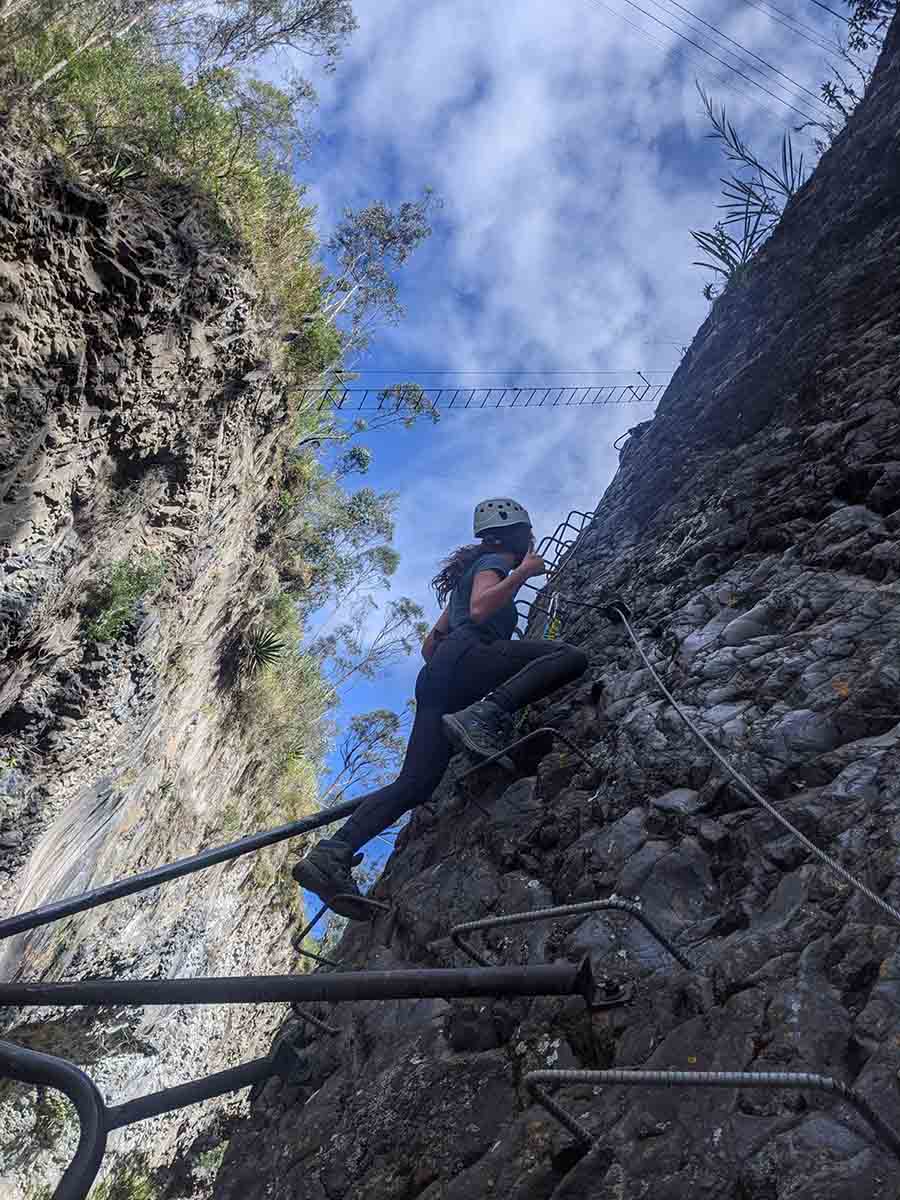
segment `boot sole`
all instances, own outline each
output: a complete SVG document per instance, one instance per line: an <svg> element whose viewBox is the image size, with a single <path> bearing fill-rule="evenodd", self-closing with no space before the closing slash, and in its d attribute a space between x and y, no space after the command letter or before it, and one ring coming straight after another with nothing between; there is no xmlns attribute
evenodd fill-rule
<svg viewBox="0 0 900 1200"><path fill-rule="evenodd" d="M464 724L458 721L454 714L445 714L442 718L442 723L448 739L455 748L464 749L478 757L485 759L492 757L500 752L498 748L486 746L475 741ZM508 770L514 770L514 766L509 758L505 755L497 760L498 764Z"/></svg>
<svg viewBox="0 0 900 1200"><path fill-rule="evenodd" d="M302 860L292 868L292 876L299 886L314 893L334 912L350 920L367 921L371 919L372 913L363 902L357 904L346 896L335 903L334 898L342 894L341 888L335 886L331 879L313 865Z"/></svg>

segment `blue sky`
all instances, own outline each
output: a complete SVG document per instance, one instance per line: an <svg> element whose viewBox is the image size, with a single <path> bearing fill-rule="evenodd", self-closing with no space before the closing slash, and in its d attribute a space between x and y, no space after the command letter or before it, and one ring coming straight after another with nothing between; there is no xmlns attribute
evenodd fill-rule
<svg viewBox="0 0 900 1200"><path fill-rule="evenodd" d="M308 185L325 235L345 206L416 198L427 184L445 201L430 239L401 272L401 297L408 315L400 326L382 330L357 365L367 385L414 379L424 384L635 382L636 367L664 383L708 311L690 229L712 227L724 162L712 141L693 82L700 77L757 151L775 154L783 132L802 121L799 115L712 62L621 0L508 0L354 0L360 27L333 75L310 73L320 93L318 145L298 174ZM618 465L612 441L653 409L632 405L597 409L448 414L438 426L371 437L375 460L365 483L400 492L395 540L402 560L390 594L411 596L438 616L428 584L439 558L471 537L471 508L487 494L512 494L531 510L539 538L571 508L594 508ZM696 0L692 10L814 93L827 76L826 53L807 36L833 41L839 22L807 0L779 0L780 18L760 0ZM374 684L360 683L346 696L342 715L379 706L402 708L422 660L410 658ZM728 60L728 51L670 0L637 2ZM799 108L815 111L813 98L754 61L739 68ZM807 38L781 25L785 14L806 26ZM807 134L795 143L810 152Z"/></svg>

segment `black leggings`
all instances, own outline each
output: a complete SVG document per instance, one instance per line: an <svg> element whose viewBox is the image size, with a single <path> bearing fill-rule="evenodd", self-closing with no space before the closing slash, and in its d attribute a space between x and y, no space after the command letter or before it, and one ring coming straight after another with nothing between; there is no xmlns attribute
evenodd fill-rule
<svg viewBox="0 0 900 1200"><path fill-rule="evenodd" d="M451 758L452 747L445 737L441 718L487 696L509 713L545 696L583 674L589 662L583 651L559 641L513 640L481 641L476 633L464 626L441 643L416 680L416 713L401 772L394 782L362 798L361 805L334 837L358 849L409 810L426 802L438 785Z"/></svg>

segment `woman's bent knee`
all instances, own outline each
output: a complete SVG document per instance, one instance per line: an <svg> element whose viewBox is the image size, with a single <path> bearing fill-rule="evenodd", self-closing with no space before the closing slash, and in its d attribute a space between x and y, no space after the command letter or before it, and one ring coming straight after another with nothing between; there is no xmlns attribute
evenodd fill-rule
<svg viewBox="0 0 900 1200"><path fill-rule="evenodd" d="M565 661L567 670L570 674L571 678L576 678L584 673L587 669L589 665L589 660L587 655L579 648L566 643L560 644L560 650L565 652Z"/></svg>

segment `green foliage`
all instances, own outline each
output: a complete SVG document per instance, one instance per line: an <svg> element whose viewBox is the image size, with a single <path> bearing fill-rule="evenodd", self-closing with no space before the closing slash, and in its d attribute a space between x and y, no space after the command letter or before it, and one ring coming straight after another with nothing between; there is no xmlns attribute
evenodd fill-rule
<svg viewBox="0 0 900 1200"><path fill-rule="evenodd" d="M242 699L242 708L252 721L252 737L257 753L279 777L294 770L303 759L319 760L324 751L326 734L321 721L335 702L334 690L322 674L319 661L312 655L293 647L280 656L277 662L264 668L255 675L245 689Z"/></svg>
<svg viewBox="0 0 900 1200"><path fill-rule="evenodd" d="M218 1173L227 1151L228 1143L223 1141L221 1144L201 1153L197 1160L197 1170L213 1179Z"/></svg>
<svg viewBox="0 0 900 1200"><path fill-rule="evenodd" d="M217 827L222 836L230 840L239 837L243 831L241 827L241 816L240 809L235 800L230 799L218 813Z"/></svg>
<svg viewBox="0 0 900 1200"><path fill-rule="evenodd" d="M314 260L316 245L311 211L292 175L295 160L308 154L311 142L309 114L316 101L314 88L292 69L280 70L288 48L317 56L332 66L356 25L350 0L234 0L206 7L187 0L10 0L0 11L0 89L32 136L60 156L71 174L114 193L173 178L213 204L222 237L232 237L249 251L274 328L292 329L290 345L285 344L283 370L293 392L324 372L337 373L346 348L365 344L375 322L401 315L393 272L430 232L426 217L435 200L430 192L393 210L381 201L345 214L327 245L338 266L332 278ZM335 319L346 310L350 328L339 330ZM41 106L23 102L39 92Z"/></svg>
<svg viewBox="0 0 900 1200"><path fill-rule="evenodd" d="M431 189L426 189L421 200L403 203L395 211L379 200L360 210L346 208L342 218L327 244L327 249L337 262L338 272L327 281L323 314L333 320L346 311L350 321L347 339L356 349L366 345L373 325L383 321L394 323L402 317L403 311L398 299L397 285L391 268L403 266L410 254L433 232L428 222L429 211L441 205Z"/></svg>
<svg viewBox="0 0 900 1200"><path fill-rule="evenodd" d="M796 160L790 135L785 133L782 139L780 164L771 166L761 161L744 141L728 118L725 106L716 109L711 98L698 82L697 87L713 130L707 136L720 142L727 160L738 164L750 173L743 175L735 173L721 180L724 203L717 205L726 215L709 231L691 231L692 238L707 257L693 263L723 277L726 285L744 278L750 261L779 221L785 204L796 194L808 175L802 153ZM716 286L709 282L704 288L704 295L711 300L717 293Z"/></svg>
<svg viewBox="0 0 900 1200"><path fill-rule="evenodd" d="M285 592L280 591L268 599L265 606L265 617L271 629L287 643L291 645L298 644L302 636L296 601Z"/></svg>
<svg viewBox="0 0 900 1200"><path fill-rule="evenodd" d="M233 66L255 60L272 51L295 50L324 59L326 69L333 67L347 39L357 26L350 0L234 0L215 6L197 4L195 0L169 1L164 8L174 10L177 20L175 27L183 41L187 41L197 56L201 69L210 62L223 63Z"/></svg>
<svg viewBox="0 0 900 1200"><path fill-rule="evenodd" d="M388 709L377 709L369 712L353 715L348 722L338 747L339 765L334 772L327 791L331 803L337 803L349 790L361 787L369 789L379 786L396 773L405 748L405 729L410 714L409 710L402 715Z"/></svg>
<svg viewBox="0 0 900 1200"><path fill-rule="evenodd" d="M293 332L284 355L282 370L292 388L303 388L311 375L317 375L335 366L340 361L343 354L343 336L335 324L320 313L307 315L299 324L299 328ZM317 306L320 301L321 290L314 300Z"/></svg>
<svg viewBox="0 0 900 1200"><path fill-rule="evenodd" d="M707 256L707 260L696 260L692 263L722 275L729 282L733 282L747 265L769 230L760 227L762 219L759 213L754 214L747 210L743 226L736 237L729 233L722 222L718 222L712 231L691 231L691 235L699 247ZM714 295L713 285L708 285L709 299Z"/></svg>
<svg viewBox="0 0 900 1200"><path fill-rule="evenodd" d="M427 417L432 424L437 424L440 419L440 413L421 387L415 383L408 382L393 385L378 392L379 405L371 417L358 418L353 427L358 431L378 431L391 425L400 424L405 428L411 428L420 417Z"/></svg>
<svg viewBox="0 0 900 1200"><path fill-rule="evenodd" d="M336 478L317 464L311 462L305 473L303 494L276 532L273 556L280 574L283 587L298 598L305 614L330 602L341 603L363 590L385 586L398 560L388 544L393 535L393 514L397 499L394 493L376 493L372 488L362 488L354 493L344 492Z"/></svg>
<svg viewBox="0 0 900 1200"><path fill-rule="evenodd" d="M90 592L83 611L83 617L89 618L86 628L87 637L97 642L113 641L119 637L133 617L139 599L158 588L164 577L166 567L157 556L148 554L119 561L111 566Z"/></svg>
<svg viewBox="0 0 900 1200"><path fill-rule="evenodd" d="M410 653L424 640L429 628L420 605L406 596L389 602L382 611L382 624L373 635L368 631L369 617L376 604L368 595L350 608L348 616L331 631L321 635L312 643L310 650L317 658L337 690L354 675L372 679L402 656Z"/></svg>
<svg viewBox="0 0 900 1200"><path fill-rule="evenodd" d="M109 1175L94 1186L89 1194L88 1200L157 1200L158 1192L150 1177L140 1170L117 1167Z"/></svg>
<svg viewBox="0 0 900 1200"><path fill-rule="evenodd" d="M286 322L298 320L315 305L321 284L321 270L313 261L316 244L311 208L303 203L304 189L294 183L287 172L295 154L304 152L303 124L298 124L298 97L263 80L244 77L233 69L214 68L195 81L189 81L175 64L153 61L145 38L135 36L84 52L56 82L47 120L49 140L71 169L96 184L127 187L157 177L173 178L214 201L223 234L240 240L249 250L271 316ZM319 365L311 360L308 369L315 371Z"/></svg>
<svg viewBox="0 0 900 1200"><path fill-rule="evenodd" d="M43 1146L52 1146L58 1141L77 1132L79 1125L77 1113L73 1104L66 1096L52 1088L42 1090L36 1105L36 1122L35 1135Z"/></svg>
<svg viewBox="0 0 900 1200"><path fill-rule="evenodd" d="M372 454L368 447L357 444L353 446L342 455L335 469L337 475L343 477L352 473L366 474L372 460Z"/></svg>
<svg viewBox="0 0 900 1200"><path fill-rule="evenodd" d="M853 12L849 23L848 44L849 50L855 52L866 51L881 43L892 18L897 9L897 0L848 0Z"/></svg>
<svg viewBox="0 0 900 1200"><path fill-rule="evenodd" d="M49 1184L32 1184L25 1192L25 1200L53 1200L54 1190Z"/></svg>
<svg viewBox="0 0 900 1200"><path fill-rule="evenodd" d="M820 85L820 93L823 104L832 112L826 117L805 122L798 130L812 129L821 131L812 137L819 154L826 151L841 131L868 89L877 63L877 56L874 52L882 42L892 13L896 8L895 0L887 4L880 0L863 0L853 6L854 11L847 28L846 41L840 41L828 65L831 78Z"/></svg>

